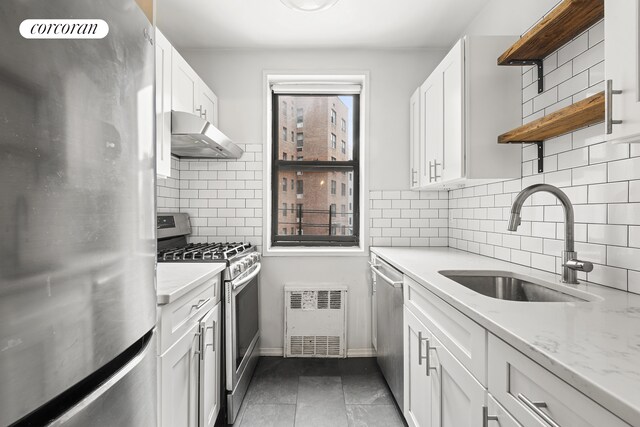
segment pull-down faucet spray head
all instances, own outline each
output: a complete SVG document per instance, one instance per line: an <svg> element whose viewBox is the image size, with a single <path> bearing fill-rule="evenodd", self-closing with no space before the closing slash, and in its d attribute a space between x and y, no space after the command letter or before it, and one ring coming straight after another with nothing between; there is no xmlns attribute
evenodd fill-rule
<svg viewBox="0 0 640 427"><path fill-rule="evenodd" d="M517 231L518 226L521 224L521 220L520 211L516 212L512 211L510 217L508 228L509 231Z"/></svg>

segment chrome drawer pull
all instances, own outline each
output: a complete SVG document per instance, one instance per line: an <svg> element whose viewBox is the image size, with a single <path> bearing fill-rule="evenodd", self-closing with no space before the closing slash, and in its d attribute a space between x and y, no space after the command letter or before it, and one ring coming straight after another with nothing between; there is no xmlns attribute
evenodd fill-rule
<svg viewBox="0 0 640 427"><path fill-rule="evenodd" d="M544 421L551 427L560 427L552 418L539 408L546 408L549 406L544 402L534 402L529 399L521 393L517 393L517 398L528 408Z"/></svg>
<svg viewBox="0 0 640 427"><path fill-rule="evenodd" d="M499 421L499 420L498 416L493 415L489 415L487 406L483 406L483 416L482 427L489 427L489 421Z"/></svg>
<svg viewBox="0 0 640 427"><path fill-rule="evenodd" d="M430 370L437 371L437 369L431 366L430 355L430 350L435 350L435 347L431 347L429 338L423 338L421 330L418 333L418 348L419 352L418 357L418 365L422 365L423 358L426 362L426 375L430 377ZM422 341L426 341L426 355L422 355Z"/></svg>
<svg viewBox="0 0 640 427"><path fill-rule="evenodd" d="M192 310L194 307L197 311L199 309L206 304L212 299L210 298L206 298L208 299L201 299L197 304L193 304L192 306Z"/></svg>

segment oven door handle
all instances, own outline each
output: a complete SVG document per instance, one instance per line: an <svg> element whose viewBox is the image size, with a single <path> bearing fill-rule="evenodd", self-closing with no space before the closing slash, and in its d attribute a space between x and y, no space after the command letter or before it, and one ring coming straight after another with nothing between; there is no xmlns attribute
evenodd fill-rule
<svg viewBox="0 0 640 427"><path fill-rule="evenodd" d="M261 269L261 263L256 263L257 266L253 272L238 282L232 282L232 288L234 292L239 292L241 287L242 287L252 280L252 279L258 275Z"/></svg>

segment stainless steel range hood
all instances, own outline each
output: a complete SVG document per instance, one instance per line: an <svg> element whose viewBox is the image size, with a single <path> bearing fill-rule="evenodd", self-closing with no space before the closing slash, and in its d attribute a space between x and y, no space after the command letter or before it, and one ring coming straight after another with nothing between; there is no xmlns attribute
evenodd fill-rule
<svg viewBox="0 0 640 427"><path fill-rule="evenodd" d="M196 115L190 113L178 111L172 111L172 129L171 152L179 157L196 158L240 158L244 151L212 124L206 120Z"/></svg>

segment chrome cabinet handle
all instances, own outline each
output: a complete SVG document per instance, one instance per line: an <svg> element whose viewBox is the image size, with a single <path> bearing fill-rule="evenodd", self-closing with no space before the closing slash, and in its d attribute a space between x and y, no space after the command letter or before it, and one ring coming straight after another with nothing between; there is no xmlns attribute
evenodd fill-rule
<svg viewBox="0 0 640 427"><path fill-rule="evenodd" d="M418 364L422 366L422 360L425 360L426 368L426 376L430 376L430 371L432 370L436 371L436 368L431 366L430 355L430 350L435 350L435 347L431 347L429 338L423 338L421 330L418 333L418 348L419 352L418 357ZM426 353L424 356L422 353L422 341L425 341L426 345Z"/></svg>
<svg viewBox="0 0 640 427"><path fill-rule="evenodd" d="M482 427L489 427L489 421L499 421L498 416L493 415L489 415L488 408L487 406L483 406L483 412Z"/></svg>
<svg viewBox="0 0 640 427"><path fill-rule="evenodd" d="M434 181L436 181L440 178L442 177L437 174L437 168L438 166L442 166L442 163L438 163L436 158L435 160L434 158L434 165L433 163L434 173Z"/></svg>
<svg viewBox="0 0 640 427"><path fill-rule="evenodd" d="M206 298L208 299L201 299L197 304L193 304L192 307L193 310L194 308L197 310L199 309L206 304L212 299L210 298Z"/></svg>
<svg viewBox="0 0 640 427"><path fill-rule="evenodd" d="M413 167L411 170L411 185L413 186L417 185L417 181L416 176L417 172Z"/></svg>
<svg viewBox="0 0 640 427"><path fill-rule="evenodd" d="M552 418L539 408L546 408L549 406L544 402L536 402L532 401L525 396L521 393L517 393L517 398L528 408L551 427L560 427Z"/></svg>
<svg viewBox="0 0 640 427"><path fill-rule="evenodd" d="M622 90L613 90L613 80L607 80L606 83L605 94L605 106L606 114L605 112L606 124L606 134L612 134L614 124L622 124L622 120L613 120L613 95L617 95L622 94Z"/></svg>

